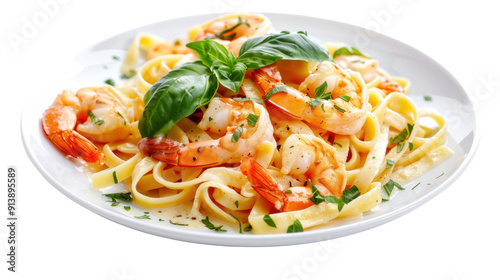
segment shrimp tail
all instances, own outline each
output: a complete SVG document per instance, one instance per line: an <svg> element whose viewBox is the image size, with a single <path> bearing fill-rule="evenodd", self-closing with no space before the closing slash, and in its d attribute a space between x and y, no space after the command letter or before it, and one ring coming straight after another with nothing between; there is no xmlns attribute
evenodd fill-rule
<svg viewBox="0 0 500 280"><path fill-rule="evenodd" d="M298 188L291 187L289 193L285 193L283 188L269 172L254 159L246 156L241 159L240 171L248 178L254 190L274 207L277 211L282 212L301 210L313 205L313 202L309 199L311 196L311 191L303 189L302 187Z"/></svg>
<svg viewBox="0 0 500 280"><path fill-rule="evenodd" d="M71 129L61 131L48 135L50 140L63 152L76 158L80 158L84 160L89 163L98 164L103 164L106 159L103 153L101 153L97 147L89 140L81 135L77 132Z"/></svg>
<svg viewBox="0 0 500 280"><path fill-rule="evenodd" d="M139 150L144 154L155 159L169 164L178 165L179 159L179 155L178 153L180 149L182 144L174 140L162 137L152 137L148 138L144 138L139 141L138 146Z"/></svg>
<svg viewBox="0 0 500 280"><path fill-rule="evenodd" d="M241 172L246 176L252 185L253 189L261 196L275 207L275 209L281 212L284 209L286 197L284 193L280 191L278 183L274 177L261 165L254 159L249 157L244 156L242 160L240 167Z"/></svg>
<svg viewBox="0 0 500 280"><path fill-rule="evenodd" d="M266 100L285 114L295 119L302 119L308 108L303 100L294 95L286 93L291 88L287 88L287 91L283 91L277 92L268 98L264 98L273 88L278 86L282 87L286 87L284 83L282 83L282 77L276 64L273 64L254 70L252 74L253 79L256 83L263 94L264 99Z"/></svg>
<svg viewBox="0 0 500 280"><path fill-rule="evenodd" d="M139 150L144 154L154 159L174 165L184 167L209 167L221 164L218 153L220 151L215 143L209 144L207 146L207 141L200 142L187 145L183 144L171 139L163 137L154 137L150 138L144 138L139 141L138 146Z"/></svg>

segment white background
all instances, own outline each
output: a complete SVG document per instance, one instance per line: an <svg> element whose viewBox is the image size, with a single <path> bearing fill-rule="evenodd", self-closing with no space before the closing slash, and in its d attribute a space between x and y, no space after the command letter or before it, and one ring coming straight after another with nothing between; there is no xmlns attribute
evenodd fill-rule
<svg viewBox="0 0 500 280"><path fill-rule="evenodd" d="M171 1L95 1L67 0L24 42L17 46L8 40L8 34L21 34L25 19L33 22L33 17L44 11L37 0L1 1L0 17L2 124L1 161L0 216L4 222L0 222L0 279L165 279L174 277L236 279L414 279L460 280L465 279L500 279L500 224L498 168L498 116L500 88L498 28L500 24L498 13L500 7L492 5L493 1L394 1L388 0L366 1L251 1L237 0ZM114 34L139 26L167 19L196 14L240 11L280 12L321 17L370 28L413 46L432 57L452 73L475 101L481 138L477 154L467 170L451 187L420 208L392 222L364 232L327 242L283 247L259 248L222 247L187 243L154 236L130 229L105 219L76 204L53 188L38 172L27 157L22 144L19 127L22 108L30 99L69 77L63 66L79 51ZM7 272L6 256L7 252L6 204L7 166L17 166L19 178L18 273ZM387 8L397 4L397 12Z"/></svg>

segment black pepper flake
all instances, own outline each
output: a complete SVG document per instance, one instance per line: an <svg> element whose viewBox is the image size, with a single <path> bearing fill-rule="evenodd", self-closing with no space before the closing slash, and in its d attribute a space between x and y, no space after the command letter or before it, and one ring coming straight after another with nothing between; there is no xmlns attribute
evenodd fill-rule
<svg viewBox="0 0 500 280"><path fill-rule="evenodd" d="M196 161L197 158L195 157L193 157L193 161Z"/></svg>

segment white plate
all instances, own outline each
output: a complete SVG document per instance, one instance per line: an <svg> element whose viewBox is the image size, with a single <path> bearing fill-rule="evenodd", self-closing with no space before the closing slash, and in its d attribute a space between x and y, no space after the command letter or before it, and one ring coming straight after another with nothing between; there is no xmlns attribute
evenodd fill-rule
<svg viewBox="0 0 500 280"><path fill-rule="evenodd" d="M444 68L426 55L411 47L391 38L357 27L328 20L301 16L278 14L266 14L271 20L276 30L307 31L309 35L324 41L341 42L356 46L380 61L381 66L391 74L408 78L412 82L411 97L419 107L431 107L438 110L450 123L448 133L448 146L454 150L456 154L409 185L389 202L382 203L377 210L367 213L362 218L330 223L320 228L300 233L273 235L255 235L248 233L227 232L223 233L211 231L207 229L194 229L176 226L154 220L143 220L134 218L121 211L122 207L112 207L100 193L92 189L87 177L76 169L74 163L63 156L47 139L42 132L40 120L43 112L51 103L55 97L55 90L42 95L40 102L30 102L22 117L22 136L25 148L30 158L41 173L54 187L79 204L100 215L123 225L152 234L179 240L210 244L236 246L269 246L295 244L319 241L343 236L366 230L385 223L407 213L433 198L453 183L465 169L476 149L478 141L475 114L473 110L457 110L461 108L473 108L472 104L463 88ZM61 82L58 91L66 88L77 89L84 86L99 85L107 78L119 79L120 62L112 59L113 54L124 58L125 50L138 32L149 32L170 39L185 35L189 27L205 22L218 16L211 14L174 19L137 28L115 36L93 46L78 54L75 59L80 71L71 81ZM423 95L432 96L432 102L424 101ZM419 182L420 186L411 190Z"/></svg>

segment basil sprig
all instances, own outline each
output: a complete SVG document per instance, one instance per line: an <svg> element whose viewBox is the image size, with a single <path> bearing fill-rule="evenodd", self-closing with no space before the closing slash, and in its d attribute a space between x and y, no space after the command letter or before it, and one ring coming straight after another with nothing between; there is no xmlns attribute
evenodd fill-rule
<svg viewBox="0 0 500 280"><path fill-rule="evenodd" d="M260 68L271 64L279 60L333 61L328 51L319 41L310 37L304 32L293 33L287 32L276 34L271 34L253 37L244 42L237 58L223 46L217 42L209 39L201 41L192 42L186 45L197 53L200 61L187 63L176 69L171 71L155 83L144 96L145 108L139 122L139 129L143 137L166 136L174 124L184 117L191 115L198 107L208 104L214 96L218 88L219 83L234 92L238 92L244 77L246 70Z"/></svg>
<svg viewBox="0 0 500 280"><path fill-rule="evenodd" d="M178 68L171 71L152 86L145 95L144 100L146 105L139 121L139 127L142 137L166 136L174 124L184 117L191 115L199 107L209 103L217 90L219 84L216 75L207 67L199 61L186 63Z"/></svg>

